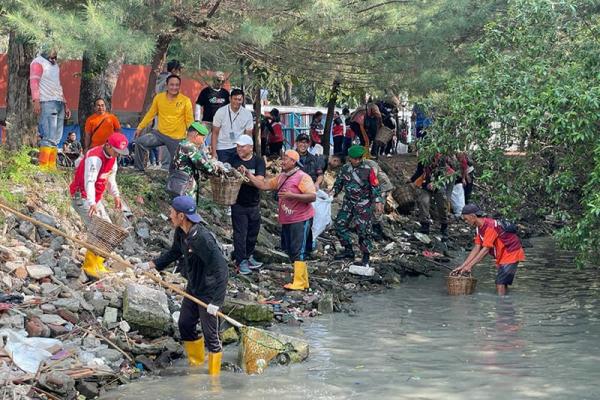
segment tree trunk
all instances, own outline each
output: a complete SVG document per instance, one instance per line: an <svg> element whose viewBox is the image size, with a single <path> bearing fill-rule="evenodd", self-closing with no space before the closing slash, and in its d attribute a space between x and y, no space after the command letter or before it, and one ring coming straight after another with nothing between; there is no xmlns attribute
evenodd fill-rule
<svg viewBox="0 0 600 400"><path fill-rule="evenodd" d="M11 31L9 35L8 57L8 85L6 118L7 128L7 146L9 150L17 150L26 145L33 146L37 145L37 118L33 111L33 109L29 87L29 70L30 64L35 55L35 50L33 44Z"/></svg>
<svg viewBox="0 0 600 400"><path fill-rule="evenodd" d="M173 34L160 34L156 42L156 46L152 60L150 73L148 79L148 83L142 111L142 116L147 112L152 102L155 92L155 88L158 75L162 71L166 55L170 44L173 38Z"/></svg>
<svg viewBox="0 0 600 400"><path fill-rule="evenodd" d="M292 101L292 90L293 86L292 82L288 80L288 81L285 82L284 87L284 100L283 105L290 106Z"/></svg>
<svg viewBox="0 0 600 400"><path fill-rule="evenodd" d="M323 136L322 140L322 144L324 149L324 155L329 157L330 151L330 140L333 118L339 90L340 82L337 77L333 82L328 103L328 107Z"/></svg>
<svg viewBox="0 0 600 400"><path fill-rule="evenodd" d="M83 125L88 117L94 113L94 101L99 98L104 99L108 110L110 110L112 97L124 59L124 54L111 59L101 54L91 54L85 50L82 60L82 76L81 80L78 113L78 121L80 125Z"/></svg>
<svg viewBox="0 0 600 400"><path fill-rule="evenodd" d="M261 85L257 84L255 89L254 98L254 110L255 116L254 133L253 131L254 139L254 146L256 154L260 157L262 157L261 146L261 128L260 130L261 122Z"/></svg>

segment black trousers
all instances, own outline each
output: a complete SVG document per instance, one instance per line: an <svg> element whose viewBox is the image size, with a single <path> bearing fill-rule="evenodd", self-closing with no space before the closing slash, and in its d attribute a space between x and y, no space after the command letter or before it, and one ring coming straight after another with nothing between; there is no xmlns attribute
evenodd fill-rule
<svg viewBox="0 0 600 400"><path fill-rule="evenodd" d="M199 320L200 322L203 336L205 340L205 344L209 352L214 353L218 353L222 351L222 347L219 337L219 328L218 318L209 314L204 307L200 306L188 299L184 297L181 307L178 325L182 341L195 341L202 335L198 335L196 328Z"/></svg>
<svg viewBox="0 0 600 400"><path fill-rule="evenodd" d="M337 154L342 153L343 150L344 136L342 135L338 136L333 136L334 152L332 153Z"/></svg>
<svg viewBox="0 0 600 400"><path fill-rule="evenodd" d="M235 260L238 264L243 260L249 258L254 252L261 223L260 206L248 207L235 204L231 208L231 215L233 231L234 256Z"/></svg>
<svg viewBox="0 0 600 400"><path fill-rule="evenodd" d="M283 144L283 142L279 142L277 143L269 143L269 152L270 156L275 156L279 157L280 155Z"/></svg>
<svg viewBox="0 0 600 400"><path fill-rule="evenodd" d="M305 261L307 243L309 234L311 231L312 223L312 219L310 219L305 221L282 225L281 236L281 247L288 255L290 262L301 261Z"/></svg>

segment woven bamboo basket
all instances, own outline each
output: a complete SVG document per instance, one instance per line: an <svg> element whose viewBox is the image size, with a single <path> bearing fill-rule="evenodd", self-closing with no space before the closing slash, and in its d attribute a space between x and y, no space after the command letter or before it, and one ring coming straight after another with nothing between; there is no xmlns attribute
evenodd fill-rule
<svg viewBox="0 0 600 400"><path fill-rule="evenodd" d="M211 176L210 179L212 191L213 201L219 204L229 206L235 204L243 179L240 177L234 178L218 176Z"/></svg>
<svg viewBox="0 0 600 400"><path fill-rule="evenodd" d="M470 273L466 275L462 273L462 275L450 273L448 277L447 282L448 291L449 295L470 295L474 293L476 286L477 280Z"/></svg>
<svg viewBox="0 0 600 400"><path fill-rule="evenodd" d="M384 144L387 144L393 137L395 133L395 131L383 125L378 129L375 139L375 140Z"/></svg>
<svg viewBox="0 0 600 400"><path fill-rule="evenodd" d="M398 208L399 212L406 214L411 212L414 207L415 203L415 189L412 185L407 184L398 186L392 193L392 196L398 204Z"/></svg>
<svg viewBox="0 0 600 400"><path fill-rule="evenodd" d="M109 253L122 243L128 235L128 231L101 218L95 215L91 219L89 227L88 225L87 238L87 242Z"/></svg>

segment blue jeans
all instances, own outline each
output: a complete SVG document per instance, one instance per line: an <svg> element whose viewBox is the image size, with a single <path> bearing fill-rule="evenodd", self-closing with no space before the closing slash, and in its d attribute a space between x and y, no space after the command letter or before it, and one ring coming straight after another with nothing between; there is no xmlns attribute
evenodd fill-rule
<svg viewBox="0 0 600 400"><path fill-rule="evenodd" d="M65 104L60 101L44 101L40 103L41 111L39 123L41 128L41 136L40 147L56 147L62 138L65 113Z"/></svg>

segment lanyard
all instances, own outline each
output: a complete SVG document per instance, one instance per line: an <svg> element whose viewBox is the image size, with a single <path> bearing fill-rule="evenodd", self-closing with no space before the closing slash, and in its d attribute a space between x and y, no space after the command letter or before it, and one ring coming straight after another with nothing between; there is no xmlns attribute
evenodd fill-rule
<svg viewBox="0 0 600 400"><path fill-rule="evenodd" d="M230 127L232 131L233 129L233 124L236 120L238 117L240 113L241 109L239 110L238 111L236 115L235 113L235 117L232 122L231 115L231 109L229 105L228 107L228 115L229 113Z"/></svg>

